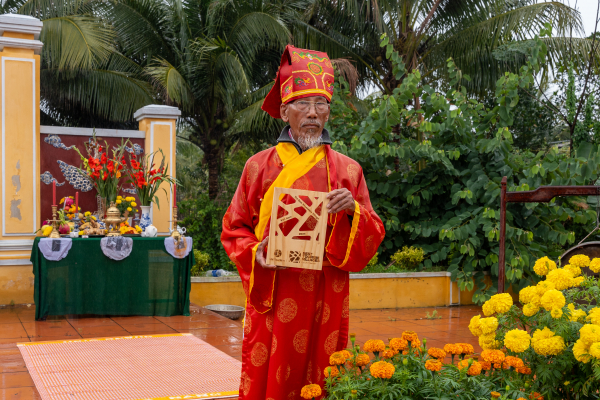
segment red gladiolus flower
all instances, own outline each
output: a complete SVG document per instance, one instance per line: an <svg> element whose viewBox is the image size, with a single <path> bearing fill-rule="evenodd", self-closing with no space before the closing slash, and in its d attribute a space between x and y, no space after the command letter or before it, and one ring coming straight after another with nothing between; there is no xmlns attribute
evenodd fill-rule
<svg viewBox="0 0 600 400"><path fill-rule="evenodd" d="M138 170L140 167L140 163L135 160L131 160L131 165L133 169Z"/></svg>
<svg viewBox="0 0 600 400"><path fill-rule="evenodd" d="M107 170L112 174L114 171L114 164L112 160L108 162L107 166Z"/></svg>
<svg viewBox="0 0 600 400"><path fill-rule="evenodd" d="M108 160L107 159L106 153L102 153L100 161L101 164L106 164Z"/></svg>
<svg viewBox="0 0 600 400"><path fill-rule="evenodd" d="M105 182L106 180L108 176L108 175L105 171L103 174L103 178L102 178Z"/></svg>

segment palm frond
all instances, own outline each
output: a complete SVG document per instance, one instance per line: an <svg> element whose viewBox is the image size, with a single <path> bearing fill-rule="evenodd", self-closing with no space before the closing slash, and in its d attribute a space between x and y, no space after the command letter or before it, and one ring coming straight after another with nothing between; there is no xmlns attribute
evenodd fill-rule
<svg viewBox="0 0 600 400"><path fill-rule="evenodd" d="M145 73L151 78L155 86L162 94L167 103L180 106L187 110L193 109L194 104L194 96L186 80L179 70L165 59L154 59L152 63L144 69Z"/></svg>

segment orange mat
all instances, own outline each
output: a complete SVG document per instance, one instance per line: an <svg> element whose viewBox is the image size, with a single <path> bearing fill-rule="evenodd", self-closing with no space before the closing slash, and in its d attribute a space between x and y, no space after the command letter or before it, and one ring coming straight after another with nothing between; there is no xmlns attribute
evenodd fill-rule
<svg viewBox="0 0 600 400"><path fill-rule="evenodd" d="M20 343L18 345L29 372L43 400L138 400L213 399L237 397L240 384L241 363L191 334L169 334L40 342Z"/></svg>

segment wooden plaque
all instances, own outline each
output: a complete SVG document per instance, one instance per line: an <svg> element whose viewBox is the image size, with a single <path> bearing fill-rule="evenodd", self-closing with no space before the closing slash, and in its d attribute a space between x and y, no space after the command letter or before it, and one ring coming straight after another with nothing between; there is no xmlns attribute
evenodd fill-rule
<svg viewBox="0 0 600 400"><path fill-rule="evenodd" d="M326 235L328 213L326 207L328 203L327 193L321 192L275 187L274 191L267 256L267 262L272 265L315 270L321 270L322 266Z"/></svg>

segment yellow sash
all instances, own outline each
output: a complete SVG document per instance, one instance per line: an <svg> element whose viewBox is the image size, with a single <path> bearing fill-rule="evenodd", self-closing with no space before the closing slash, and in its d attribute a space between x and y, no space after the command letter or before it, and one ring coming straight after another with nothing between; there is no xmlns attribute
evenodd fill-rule
<svg viewBox="0 0 600 400"><path fill-rule="evenodd" d="M299 155L293 143L281 142L276 146L276 150L284 166L283 169L265 194L261 204L259 216L259 221L255 229L255 234L259 242L252 248L252 270L250 278L249 297L251 293L254 283L254 272L256 252L259 245L262 240L266 226L271 216L274 190L275 187L290 188L296 180L300 178L313 168L320 160L324 158L326 153L324 145L310 149Z"/></svg>

